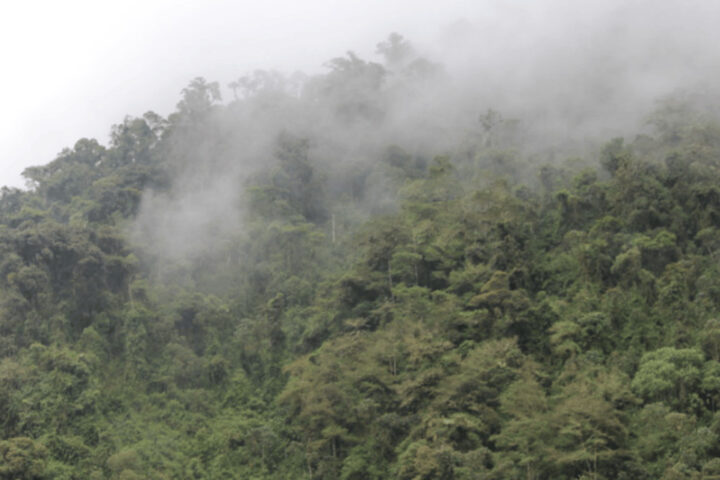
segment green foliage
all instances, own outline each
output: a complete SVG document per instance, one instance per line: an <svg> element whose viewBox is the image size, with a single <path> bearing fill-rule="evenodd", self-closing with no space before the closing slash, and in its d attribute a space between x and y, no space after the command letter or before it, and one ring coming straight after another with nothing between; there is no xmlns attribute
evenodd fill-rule
<svg viewBox="0 0 720 480"><path fill-rule="evenodd" d="M46 476L45 471L45 464L47 455L47 451L43 446L38 444L31 439L26 437L15 437L7 440L0 441L0 478L10 480L38 480L51 477Z"/></svg>
<svg viewBox="0 0 720 480"><path fill-rule="evenodd" d="M217 83L194 79L168 120L151 113L114 125L108 147L84 138L47 165L26 169L30 190L2 189L0 196L0 479L155 478L445 479L710 478L718 475L720 420L720 269L717 261L720 220L720 128L681 105L666 102L651 119L657 131L631 142L617 138L598 151L599 165L581 159L535 167L517 136L517 125L491 109L442 155L415 145L382 145L379 138L357 152L362 161L334 157L336 152L290 129L276 136L266 162L232 185L243 208L226 210L231 228L201 254L168 260L155 248L131 243L133 223L150 191L171 197L185 187L177 172L197 172L199 184L233 153L222 118L306 105L279 74L258 72L233 84L241 93L231 105L222 105ZM329 72L307 84L307 102L329 102L338 125L357 128L383 119L387 88L407 77L429 78L437 69L420 61L400 35L377 46L386 65L367 62L352 54L330 61Z"/></svg>
<svg viewBox="0 0 720 480"><path fill-rule="evenodd" d="M642 397L648 401L662 400L677 408L684 409L692 408L697 401L695 392L700 385L703 360L703 354L697 349L678 349L670 347L665 347L643 355L636 375L632 383L633 389Z"/></svg>

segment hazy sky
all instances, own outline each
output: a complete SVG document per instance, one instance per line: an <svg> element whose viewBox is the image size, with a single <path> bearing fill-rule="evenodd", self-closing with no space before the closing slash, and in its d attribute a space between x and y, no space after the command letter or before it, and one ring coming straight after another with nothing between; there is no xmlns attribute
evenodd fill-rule
<svg viewBox="0 0 720 480"><path fill-rule="evenodd" d="M182 89L193 77L202 76L226 86L230 81L257 68L318 72L324 62L350 49L369 57L377 43L396 30L411 38L430 38L447 25L463 18L474 19L492 2L452 0L365 0L361 1L305 0L234 0L122 0L26 0L2 3L0 10L0 59L3 73L0 82L0 185L23 186L20 172L27 166L49 163L61 149L84 137L93 137L105 144L112 124L120 123L126 114L137 116L150 109L165 116L173 110Z"/></svg>
<svg viewBox="0 0 720 480"><path fill-rule="evenodd" d="M20 173L26 166L46 164L64 147L70 147L81 137L92 137L106 144L111 125L121 122L126 115L138 116L151 109L164 116L172 112L183 88L198 75L223 86L254 69L276 69L289 73L299 69L309 74L322 71L323 63L350 50L372 60L375 46L392 32L399 32L433 58L467 73L459 78L473 85L481 85L490 98L505 96L503 106L527 105L545 97L547 105L564 105L599 117L596 109L638 110L637 98L649 98L678 86L701 82L716 85L720 80L719 45L720 0L235 0L25 0L1 2L0 11L0 109L0 185L23 186Z"/></svg>

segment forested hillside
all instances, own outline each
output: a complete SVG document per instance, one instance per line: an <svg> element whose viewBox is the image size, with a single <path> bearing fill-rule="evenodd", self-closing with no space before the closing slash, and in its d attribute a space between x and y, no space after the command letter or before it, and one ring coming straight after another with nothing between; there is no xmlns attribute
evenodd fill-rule
<svg viewBox="0 0 720 480"><path fill-rule="evenodd" d="M198 77L184 90L176 111L165 118L151 112L114 126L108 146L83 138L48 164L27 169L28 190L3 188L0 200L0 479L504 479L720 479L720 122L689 93L663 99L647 115L647 130L584 145L540 141L532 119L508 119L488 105L464 105L462 112L423 102L427 85L445 82L442 67L417 55L400 36L392 36L378 47L383 63L368 62L351 54L330 61L326 74L303 78L259 71L233 82L234 98L223 103L218 85Z"/></svg>

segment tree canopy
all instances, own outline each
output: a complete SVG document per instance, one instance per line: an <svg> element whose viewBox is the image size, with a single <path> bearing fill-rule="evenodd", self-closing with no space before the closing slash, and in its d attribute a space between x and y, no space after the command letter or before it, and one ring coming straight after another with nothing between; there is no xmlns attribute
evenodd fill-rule
<svg viewBox="0 0 720 480"><path fill-rule="evenodd" d="M83 138L46 165L27 168L28 190L5 188L0 192L0 479L254 478L259 479L635 479L714 478L720 474L720 268L717 261L720 226L720 124L704 115L678 115L677 98L665 100L652 115L652 133L610 140L582 156L551 160L498 111L481 107L443 139L441 152L428 146L434 139L378 134L399 121L393 101L440 71L397 34L377 46L384 63L366 61L352 53L330 60L326 74L301 79L260 71L232 83L236 98L223 104L218 84L196 77L183 92L176 111L165 118L151 112L113 126L108 146Z"/></svg>

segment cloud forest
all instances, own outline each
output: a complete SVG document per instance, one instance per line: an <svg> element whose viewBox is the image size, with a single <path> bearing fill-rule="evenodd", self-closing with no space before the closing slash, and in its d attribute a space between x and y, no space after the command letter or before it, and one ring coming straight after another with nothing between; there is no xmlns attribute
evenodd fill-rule
<svg viewBox="0 0 720 480"><path fill-rule="evenodd" d="M26 168L27 189L3 187L0 197L0 479L303 479L307 480L720 479L720 119L713 89L674 76L671 91L653 90L643 63L622 78L603 55L591 55L597 70L566 68L558 78L540 74L523 89L506 91L468 66L463 76L443 59L426 55L397 33L377 43L377 56L369 60L350 52L329 60L321 75L255 70L225 87L200 77L190 80L168 117L151 112L112 125L108 145L83 137L48 163Z"/></svg>

